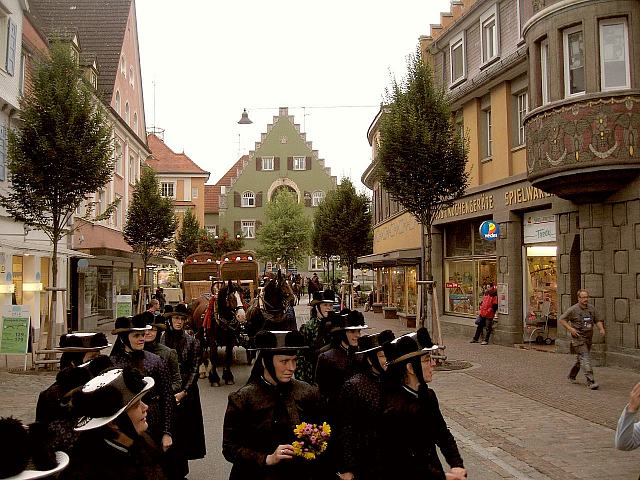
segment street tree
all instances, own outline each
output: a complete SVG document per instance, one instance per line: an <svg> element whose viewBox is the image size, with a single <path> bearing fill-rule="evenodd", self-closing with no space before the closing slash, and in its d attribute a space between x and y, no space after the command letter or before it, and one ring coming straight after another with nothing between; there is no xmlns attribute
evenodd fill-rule
<svg viewBox="0 0 640 480"><path fill-rule="evenodd" d="M327 266L326 279L329 279L329 258L337 253L338 248L331 230L333 223L328 209L323 208L324 200L314 211L311 245L312 253L322 259L325 266Z"/></svg>
<svg viewBox="0 0 640 480"><path fill-rule="evenodd" d="M170 253L177 225L177 220L175 216L173 203L169 198L161 197L160 188L155 172L149 167L143 166L140 179L135 185L133 195L127 213L127 220L123 232L125 240L132 248L134 252L140 254L143 260L144 272L143 284L147 286L147 266L151 257L155 255L162 255Z"/></svg>
<svg viewBox="0 0 640 480"><path fill-rule="evenodd" d="M385 105L380 128L380 147L378 153L378 168L376 173L384 189L423 225L427 240L423 244L424 269L426 280L433 281L432 260L432 225L438 215L463 195L468 185L468 174L466 170L467 145L458 133L443 89L435 84L431 68L422 58L419 51L408 58L406 78L400 83L394 79L386 92ZM428 303L432 298L432 283L427 283Z"/></svg>
<svg viewBox="0 0 640 480"><path fill-rule="evenodd" d="M275 194L272 200L267 202L265 210L266 222L256 234L259 245L257 251L258 258L276 263L284 264L285 269L300 263L309 251L311 232L311 219L305 214L303 205L297 201L295 194L286 190L282 190Z"/></svg>
<svg viewBox="0 0 640 480"><path fill-rule="evenodd" d="M214 235L203 229L200 231L199 244L199 251L212 253L216 257L221 257L226 253L231 251L242 250L244 247L244 238L241 236L234 237L230 236L227 230L223 229L220 235Z"/></svg>
<svg viewBox="0 0 640 480"><path fill-rule="evenodd" d="M72 231L71 220L78 208L85 202L84 219L98 221L111 216L118 202L102 206L103 210L94 215L95 204L92 197L111 180L113 171L112 150L112 132L103 110L86 81L82 70L73 59L69 45L55 42L51 47L50 57L36 59L28 93L20 99L21 130L10 130L8 138L8 193L0 195L0 203L15 220L45 233L52 243L52 287L57 289L58 257L58 243ZM48 329L47 348L52 347L55 335L54 328L57 294L53 293Z"/></svg>
<svg viewBox="0 0 640 480"><path fill-rule="evenodd" d="M184 262L189 255L199 252L199 243L202 231L198 220L192 211L192 209L187 209L183 218L182 223L177 233L174 246L175 250L175 256L179 261Z"/></svg>
<svg viewBox="0 0 640 480"><path fill-rule="evenodd" d="M372 252L372 217L369 206L369 198L363 193L358 193L353 184L348 178L343 178L336 189L329 192L324 200L318 207L316 217L319 222L314 228L321 230L314 235L314 240L318 239L320 243L328 245L332 250L332 255L339 255L341 264L346 265L348 269L348 281L353 282L353 270L358 257Z"/></svg>

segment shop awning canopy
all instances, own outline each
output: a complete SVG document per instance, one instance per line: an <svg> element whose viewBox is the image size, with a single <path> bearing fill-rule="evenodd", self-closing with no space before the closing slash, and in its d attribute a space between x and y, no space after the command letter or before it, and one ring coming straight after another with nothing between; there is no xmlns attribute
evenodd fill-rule
<svg viewBox="0 0 640 480"><path fill-rule="evenodd" d="M0 248L10 248L18 253L31 254L44 254L50 257L54 249L52 243L48 240L42 240L41 242L33 241L21 241L11 240L0 237ZM58 246L58 255L61 256L83 258L93 258L93 256L82 252Z"/></svg>
<svg viewBox="0 0 640 480"><path fill-rule="evenodd" d="M398 250L377 254L372 254L358 257L357 262L358 265L368 265L373 267L380 266L390 266L402 264L413 264L420 263L421 255L421 249L407 249L405 250Z"/></svg>

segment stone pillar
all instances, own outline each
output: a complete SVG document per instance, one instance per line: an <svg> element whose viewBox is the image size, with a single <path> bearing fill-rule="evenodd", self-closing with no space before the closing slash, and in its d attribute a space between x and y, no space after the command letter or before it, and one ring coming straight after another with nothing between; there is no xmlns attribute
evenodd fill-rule
<svg viewBox="0 0 640 480"><path fill-rule="evenodd" d="M497 270L497 282L507 284L508 298L508 314L496 314L498 322L493 337L496 343L507 345L512 345L516 343L522 343L523 333L522 305L523 297L522 245L523 241L522 220L520 215L512 212L504 212L504 216L495 216L494 220L500 224L500 237L497 242L496 248Z"/></svg>

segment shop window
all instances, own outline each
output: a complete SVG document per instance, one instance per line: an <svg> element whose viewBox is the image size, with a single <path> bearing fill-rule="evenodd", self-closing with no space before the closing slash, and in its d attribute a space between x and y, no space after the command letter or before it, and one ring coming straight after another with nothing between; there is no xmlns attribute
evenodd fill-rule
<svg viewBox="0 0 640 480"><path fill-rule="evenodd" d="M525 246L526 259L524 267L525 289L526 294L525 301L525 325L543 326L547 328L556 326L558 307L556 260L557 247L546 245ZM555 333L543 332L548 336L555 337ZM525 337L531 333L525 328Z"/></svg>
<svg viewBox="0 0 640 480"><path fill-rule="evenodd" d="M600 34L600 58L601 80L601 90L605 91L610 90L625 89L630 87L630 69L628 39L627 24L625 19L611 19L601 21L599 26Z"/></svg>
<svg viewBox="0 0 640 480"><path fill-rule="evenodd" d="M497 278L495 251L496 247L495 242L485 240L481 238L478 230L481 222L466 222L448 225L445 230L445 311L455 314L473 316L477 314L484 286L489 283L495 283Z"/></svg>
<svg viewBox="0 0 640 480"><path fill-rule="evenodd" d="M564 31L563 34L564 46L563 50L564 62L564 69L565 97L568 97L585 93L585 76L584 39L582 27L578 26Z"/></svg>
<svg viewBox="0 0 640 480"><path fill-rule="evenodd" d="M12 305L23 305L23 283L24 257L19 255L13 255L12 258L12 282L15 286L15 290L12 299Z"/></svg>

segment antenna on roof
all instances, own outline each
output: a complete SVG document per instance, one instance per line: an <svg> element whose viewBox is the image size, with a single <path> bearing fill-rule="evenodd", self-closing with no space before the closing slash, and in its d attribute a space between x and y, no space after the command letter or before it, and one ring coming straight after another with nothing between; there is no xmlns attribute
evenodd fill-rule
<svg viewBox="0 0 640 480"><path fill-rule="evenodd" d="M147 129L147 134L154 134L164 142L164 136L165 130L164 128L156 127L156 85L155 81L156 80L152 81L153 89L153 125Z"/></svg>

